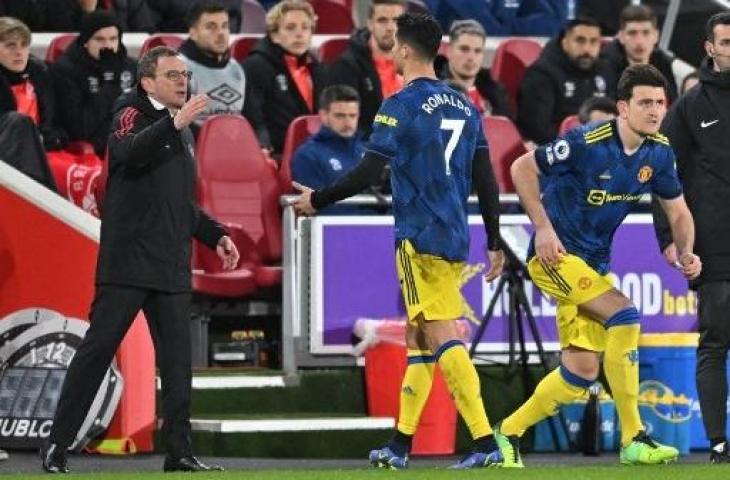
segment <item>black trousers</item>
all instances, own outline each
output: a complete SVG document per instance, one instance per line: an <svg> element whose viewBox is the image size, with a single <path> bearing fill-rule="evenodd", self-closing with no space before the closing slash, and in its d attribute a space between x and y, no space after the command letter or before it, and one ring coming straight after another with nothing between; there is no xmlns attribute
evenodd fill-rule
<svg viewBox="0 0 730 480"><path fill-rule="evenodd" d="M718 441L724 439L726 435L728 386L727 377L727 358L730 345L730 281L715 281L702 284L698 289L699 299L699 330L700 336L697 354L697 364L696 377L698 394L703 421L708 439Z"/></svg>
<svg viewBox="0 0 730 480"><path fill-rule="evenodd" d="M162 383L163 411L164 420L163 429L168 454L176 458L191 455L190 421L191 371L190 315L190 293L166 293L142 288L106 285L97 287L90 314L90 326L68 369L59 400L49 440L63 448L70 446L83 422L118 347L140 309L146 316L154 344Z"/></svg>

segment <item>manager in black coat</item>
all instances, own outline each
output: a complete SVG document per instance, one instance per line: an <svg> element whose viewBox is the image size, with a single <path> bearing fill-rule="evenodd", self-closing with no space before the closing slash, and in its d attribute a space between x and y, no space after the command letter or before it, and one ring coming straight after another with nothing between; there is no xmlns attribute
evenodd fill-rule
<svg viewBox="0 0 730 480"><path fill-rule="evenodd" d="M141 58L137 88L118 100L109 143L109 179L102 217L100 246L96 276L96 290L90 314L90 326L68 369L49 439L42 449L43 467L48 472L67 472L65 454L83 421L116 350L140 309L145 313L155 346L161 374L164 426L167 454L164 471L213 469L192 457L190 434L191 345L190 340L191 241L194 237L217 252L226 269L232 269L238 261L238 252L223 228L200 209L195 202L195 170L193 138L188 126L206 107L207 98L203 94L186 101L188 77L185 64L176 52L166 47L156 47Z"/></svg>

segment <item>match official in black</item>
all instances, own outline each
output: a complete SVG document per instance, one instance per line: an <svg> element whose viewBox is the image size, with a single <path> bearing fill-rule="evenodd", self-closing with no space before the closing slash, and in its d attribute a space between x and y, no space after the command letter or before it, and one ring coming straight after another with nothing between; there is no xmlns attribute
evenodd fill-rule
<svg viewBox="0 0 730 480"><path fill-rule="evenodd" d="M687 91L672 106L665 119L663 129L676 153L678 171L685 193L686 200L694 218L696 231L695 251L703 260L702 273L692 286L697 288L699 303L699 341L696 377L700 407L707 436L711 444L710 462L715 463L729 463L730 457L726 435L728 386L726 361L730 347L730 212L730 12L721 12L710 18L706 25L705 49L708 56L703 60L699 73L700 83ZM678 258L666 218L655 208L654 222L660 246L667 260L673 265Z"/></svg>
<svg viewBox="0 0 730 480"><path fill-rule="evenodd" d="M189 72L177 52L166 47L157 47L146 53L139 62L137 88L117 100L109 143L109 177L102 215L100 247L96 275L96 290L90 313L90 327L68 369L49 438L41 450L42 467L50 473L67 473L66 453L83 421L116 350L138 312L142 310L146 316L155 347L162 381L163 414L167 456L164 463L164 471L201 471L221 468L204 465L192 455L190 433L191 353L190 322L192 237L218 252L225 269L233 269L240 258L237 249L222 227L196 205L196 174L192 133L187 126L206 109L207 97L200 94L187 100Z"/></svg>

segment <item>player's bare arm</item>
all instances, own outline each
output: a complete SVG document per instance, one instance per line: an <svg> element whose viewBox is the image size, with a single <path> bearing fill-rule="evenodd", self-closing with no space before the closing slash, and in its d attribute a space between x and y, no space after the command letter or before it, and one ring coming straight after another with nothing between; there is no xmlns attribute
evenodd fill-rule
<svg viewBox="0 0 730 480"><path fill-rule="evenodd" d="M660 203L668 219L676 248L678 260L677 266L687 279L693 280L698 277L701 272L702 265L699 257L693 252L695 233L693 217L687 206L683 194L673 199L660 199Z"/></svg>

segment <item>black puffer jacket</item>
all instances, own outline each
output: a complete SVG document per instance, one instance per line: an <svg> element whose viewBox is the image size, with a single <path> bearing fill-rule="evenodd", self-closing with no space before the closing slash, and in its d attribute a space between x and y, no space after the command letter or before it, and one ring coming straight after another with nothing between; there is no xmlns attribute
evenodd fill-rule
<svg viewBox="0 0 730 480"><path fill-rule="evenodd" d="M560 123L565 117L576 113L583 102L591 96L602 96L615 97L615 83L612 69L605 60L599 58L590 70L582 70L574 64L561 47L562 35L548 42L537 61L527 69L518 94L518 125L525 136L539 144L545 143L552 140L557 136Z"/></svg>
<svg viewBox="0 0 730 480"><path fill-rule="evenodd" d="M318 100L326 81L323 67L311 54L306 53L298 60L306 63L310 71L313 85L314 106L311 110L300 93L284 61L285 50L280 46L272 42L268 36L257 43L243 63L244 72L251 88L247 88L247 100L244 106L244 114L254 127L262 147L271 147L276 154L282 152L287 127L296 117L316 113Z"/></svg>
<svg viewBox="0 0 730 480"><path fill-rule="evenodd" d="M177 130L168 109L156 110L141 89L136 89L118 100L115 106L113 130L109 138L109 176L102 215L101 236L96 283L135 286L170 292L185 292L191 289L191 241L194 237L213 249L226 231L197 206L195 189L196 179L193 138L189 129Z"/></svg>
<svg viewBox="0 0 730 480"><path fill-rule="evenodd" d="M700 67L700 83L681 96L669 111L662 128L669 139L676 155L678 172L683 185L686 201L694 217L695 227L695 251L702 259L703 267L699 282L730 279L730 72L714 72L712 59L706 58ZM665 215L655 207L655 225L660 246L662 250L673 241Z"/></svg>
<svg viewBox="0 0 730 480"><path fill-rule="evenodd" d="M112 119L114 102L122 93L130 91L133 87L136 75L136 61L127 56L125 47L121 44L117 53L105 61L93 59L77 40L58 61L51 65L51 72L54 84L58 108L58 122L65 127L71 140L90 141L99 155L104 153Z"/></svg>

